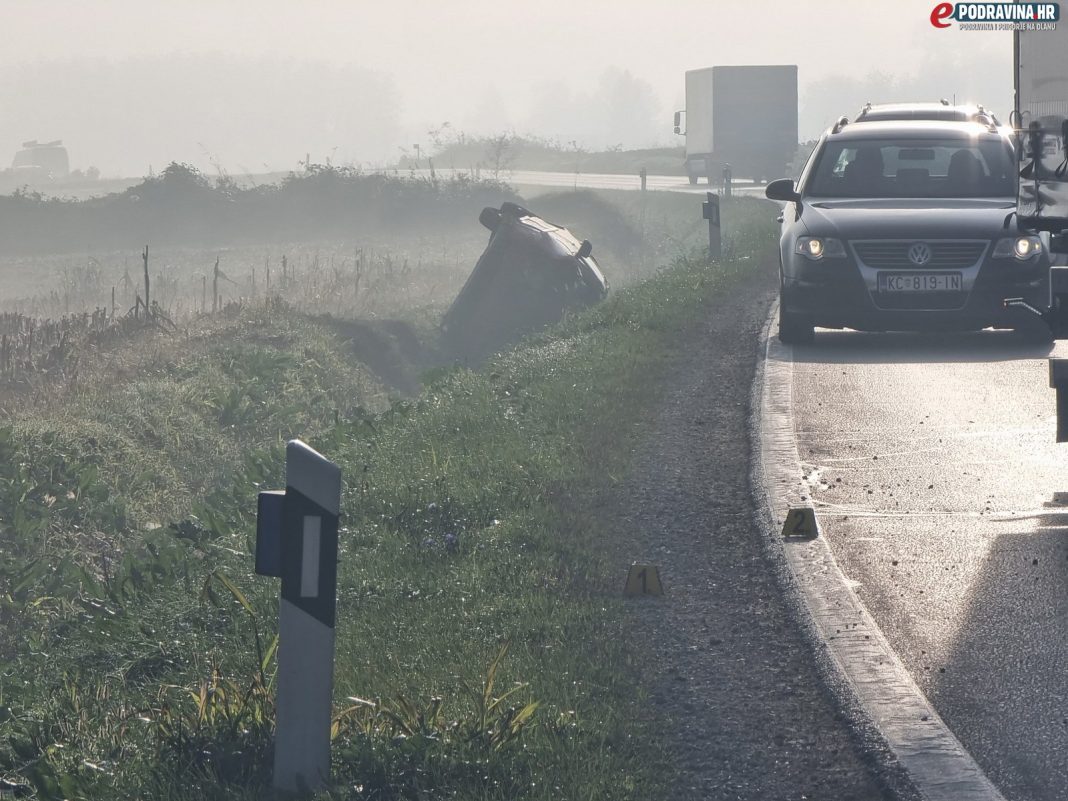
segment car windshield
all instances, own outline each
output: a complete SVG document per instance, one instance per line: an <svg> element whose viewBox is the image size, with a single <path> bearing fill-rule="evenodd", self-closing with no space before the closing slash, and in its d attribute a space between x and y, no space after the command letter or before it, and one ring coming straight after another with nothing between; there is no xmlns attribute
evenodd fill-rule
<svg viewBox="0 0 1068 801"><path fill-rule="evenodd" d="M1002 140L994 138L886 139L838 139L827 143L805 188L805 195L821 197L862 198L973 198L1006 197L1015 196L1015 175L1011 150Z"/></svg>

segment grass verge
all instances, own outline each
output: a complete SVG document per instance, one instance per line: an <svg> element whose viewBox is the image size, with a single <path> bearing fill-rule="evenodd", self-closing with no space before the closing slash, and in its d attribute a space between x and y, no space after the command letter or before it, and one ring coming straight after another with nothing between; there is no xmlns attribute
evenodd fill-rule
<svg viewBox="0 0 1068 801"><path fill-rule="evenodd" d="M752 256L771 241L767 205L753 203L733 231L733 258L716 265L683 256L655 279L630 288L477 371L449 368L429 377L424 395L377 414L340 402L323 366L351 375L316 324L283 310L250 324L244 337L142 377L124 404L108 393L82 398L62 424L29 419L1 433L0 525L5 546L0 575L0 770L45 798L261 799L269 787L277 584L250 574L255 491L280 485L283 439L299 433L343 466L345 482L338 606L334 782L327 798L646 799L670 787L671 757L662 752L636 667L642 656L625 633L621 578L609 569L615 544L596 507L597 489L622 476L657 398L669 355L683 344L710 301L759 264ZM141 462L179 467L154 472L150 493L134 480ZM153 505L150 497L184 488L189 501ZM146 525L147 516L173 511L175 523Z"/></svg>

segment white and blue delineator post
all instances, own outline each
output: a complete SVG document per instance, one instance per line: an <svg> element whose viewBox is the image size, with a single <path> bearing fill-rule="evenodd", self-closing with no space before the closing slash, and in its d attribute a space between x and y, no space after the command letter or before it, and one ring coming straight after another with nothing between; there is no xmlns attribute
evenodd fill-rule
<svg viewBox="0 0 1068 801"><path fill-rule="evenodd" d="M299 440L291 440L286 447L286 490L259 493L255 572L281 578L274 768L273 783L276 789L290 791L319 789L329 780L335 635L337 539L341 483L340 468Z"/></svg>

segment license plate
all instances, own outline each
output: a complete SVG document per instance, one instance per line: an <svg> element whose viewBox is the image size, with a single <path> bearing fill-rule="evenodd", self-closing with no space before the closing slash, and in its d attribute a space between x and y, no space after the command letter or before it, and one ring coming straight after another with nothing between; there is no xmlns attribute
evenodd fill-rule
<svg viewBox="0 0 1068 801"><path fill-rule="evenodd" d="M878 277L878 288L880 292L899 293L922 292L959 292L962 288L962 277L960 273L893 273L879 272Z"/></svg>

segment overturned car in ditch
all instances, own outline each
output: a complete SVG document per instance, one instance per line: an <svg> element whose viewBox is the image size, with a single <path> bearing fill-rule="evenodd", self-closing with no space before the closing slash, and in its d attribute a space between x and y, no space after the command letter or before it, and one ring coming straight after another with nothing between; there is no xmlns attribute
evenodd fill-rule
<svg viewBox="0 0 1068 801"><path fill-rule="evenodd" d="M550 223L517 204L506 202L499 209L486 207L478 219L491 232L488 244L462 289L443 318L442 327L444 344L457 357L479 360L528 334L560 321L568 310L590 306L607 297L608 283L592 254L592 245L588 240L578 241L566 228Z"/></svg>

